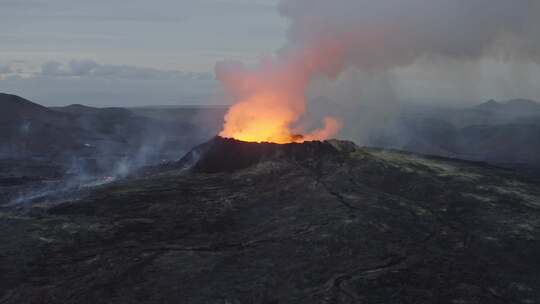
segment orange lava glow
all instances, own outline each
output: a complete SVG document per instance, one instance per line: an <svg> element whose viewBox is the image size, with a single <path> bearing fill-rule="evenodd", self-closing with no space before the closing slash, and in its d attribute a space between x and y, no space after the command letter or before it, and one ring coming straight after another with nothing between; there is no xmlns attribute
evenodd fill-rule
<svg viewBox="0 0 540 304"><path fill-rule="evenodd" d="M288 143L298 141L299 137L295 138L290 128L291 124L298 119L298 113L283 105L281 101L284 97L272 92L261 92L256 95L235 104L230 110L225 117L226 122L220 136L234 138L242 141L255 142L263 142Z"/></svg>
<svg viewBox="0 0 540 304"><path fill-rule="evenodd" d="M280 60L268 59L255 69L248 69L239 63L218 63L216 70L217 77L222 83L227 93L236 101L225 116L225 124L219 136L251 142L271 142L279 144L327 139L335 135L340 131L342 124L337 118L327 117L323 120L324 128L315 130L305 130L297 126L298 122L306 114L306 91L312 77L319 72L330 74L341 68L340 55L341 47L330 43L323 48L317 48L314 53L313 49L299 52Z"/></svg>

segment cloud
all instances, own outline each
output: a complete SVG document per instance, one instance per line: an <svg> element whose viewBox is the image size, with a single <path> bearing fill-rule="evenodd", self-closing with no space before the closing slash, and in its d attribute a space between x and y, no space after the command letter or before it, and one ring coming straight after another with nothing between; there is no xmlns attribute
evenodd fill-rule
<svg viewBox="0 0 540 304"><path fill-rule="evenodd" d="M282 0L279 7L281 14L290 20L291 24L288 34L290 48L316 46L322 41L328 40L344 42L346 61L362 68L383 68L412 65L419 57L432 55L467 60L476 60L489 55L496 55L504 59L516 59L540 62L540 3L536 0L384 0L377 1L366 0Z"/></svg>
<svg viewBox="0 0 540 304"><path fill-rule="evenodd" d="M51 61L47 62L42 65L40 74L41 76L62 77L81 77L98 78L119 79L164 80L184 80L188 79L201 80L209 80L214 77L209 73L202 73L188 72L173 70L162 70L151 68L141 67L126 65L116 65L100 64L92 60L73 60L65 64L55 61Z"/></svg>
<svg viewBox="0 0 540 304"><path fill-rule="evenodd" d="M12 66L6 65L0 65L0 75L10 74L14 72L12 68L10 67Z"/></svg>
<svg viewBox="0 0 540 304"><path fill-rule="evenodd" d="M197 1L187 0L159 0L151 3L145 0L132 0L127 7L124 1L117 1L113 0L107 1L96 0L92 1L76 0L56 0L52 1L42 0L1 0L0 5L0 16L7 17L13 16L22 17L31 17L37 19L44 19L51 18L58 19L94 21L99 22L123 22L166 23L183 22L188 19L203 15L207 13L228 11L230 13L238 13L242 11L254 12L264 10L272 10L277 4L277 0L201 0Z"/></svg>
<svg viewBox="0 0 540 304"><path fill-rule="evenodd" d="M6 79L6 78L15 76L15 70L9 65L4 65L0 64L0 80Z"/></svg>
<svg viewBox="0 0 540 304"><path fill-rule="evenodd" d="M0 78L0 87L2 91L23 96L42 104L54 106L78 103L94 106L131 106L154 105L181 105L212 104L220 103L215 98L216 82L212 74L206 73L199 73L174 70L167 70L125 65L114 65L102 64L92 60L74 60L66 63L51 61L44 63L38 71L32 72L28 70L19 72ZM16 76L20 74L25 76Z"/></svg>
<svg viewBox="0 0 540 304"><path fill-rule="evenodd" d="M41 8L45 6L45 5L46 4L41 1L29 0L2 0L4 1L0 1L0 8L4 9L23 9L34 8L38 7Z"/></svg>

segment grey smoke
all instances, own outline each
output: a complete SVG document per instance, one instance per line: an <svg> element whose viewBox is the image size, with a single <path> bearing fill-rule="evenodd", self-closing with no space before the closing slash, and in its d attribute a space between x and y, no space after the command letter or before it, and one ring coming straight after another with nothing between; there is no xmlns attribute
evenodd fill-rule
<svg viewBox="0 0 540 304"><path fill-rule="evenodd" d="M285 55L298 49L315 48L327 41L340 41L345 44L344 61L337 78L321 76L312 83L309 94L311 115L316 117L326 113L342 117L346 124L341 136L368 145L371 134L395 124L400 111L401 92L409 93L424 86L429 94L446 93L443 97L456 99L477 98L479 103L482 98L497 96L535 97L538 91L532 83L539 76L534 71L528 74L523 72L523 68L515 72L515 80L505 81L503 85L484 85L494 82L493 79L508 79L506 70L495 69L501 76L488 75L488 80L481 78L491 68L482 69L482 62L507 62L509 66L537 66L540 62L540 2L536 0L364 0L282 0L279 5L279 13L290 21L287 44L280 50L279 55ZM434 81L424 81L411 89L415 73L426 71L435 73ZM405 84L394 80L411 81ZM490 91L491 96L482 96Z"/></svg>
<svg viewBox="0 0 540 304"><path fill-rule="evenodd" d="M283 0L280 4L279 9L282 15L290 19L291 25L288 32L289 47L316 43L323 37L343 37L347 39L350 46L346 53L349 62L363 68L387 68L412 64L419 57L429 55L439 55L447 57L474 60L488 55L508 59L520 59L540 62L540 4L535 0L386 0L379 1L364 0Z"/></svg>

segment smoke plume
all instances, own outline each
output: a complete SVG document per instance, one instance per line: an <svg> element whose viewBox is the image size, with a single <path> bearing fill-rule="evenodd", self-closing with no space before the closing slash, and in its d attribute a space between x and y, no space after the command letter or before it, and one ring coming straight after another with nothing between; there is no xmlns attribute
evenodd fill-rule
<svg viewBox="0 0 540 304"><path fill-rule="evenodd" d="M523 58L540 62L540 4L535 0L384 0L380 1L360 0L338 0L334 1L314 0L283 0L279 7L281 14L292 21L288 32L289 44L286 48L311 48L316 47L329 37L345 48L341 61L364 68L387 68L412 64L419 56L434 55L464 59L477 59L487 55L504 56L508 58Z"/></svg>
<svg viewBox="0 0 540 304"><path fill-rule="evenodd" d="M294 132L307 134L307 138L319 139L334 135L339 125L338 119L326 118L326 127L313 133L318 136L310 136L308 131L297 127L307 110L306 94L311 84L320 77L332 80L337 78L346 70L353 67L363 72L381 75L386 71L396 68L409 66L425 57L442 58L461 61L476 61L488 57L504 60L540 63L540 3L536 0L376 0L282 0L279 6L279 12L290 21L287 44L277 52L275 58L267 59L254 69L247 68L238 63L217 63L216 75L236 102L227 115L222 135L249 140L267 140L281 142L295 141ZM262 137L253 135L268 131Z"/></svg>

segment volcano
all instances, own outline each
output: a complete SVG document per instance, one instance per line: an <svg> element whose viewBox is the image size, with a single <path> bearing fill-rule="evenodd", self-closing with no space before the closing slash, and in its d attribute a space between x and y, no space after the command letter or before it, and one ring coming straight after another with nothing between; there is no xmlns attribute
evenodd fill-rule
<svg viewBox="0 0 540 304"><path fill-rule="evenodd" d="M195 148L180 160L176 165L182 168L189 168L196 172L207 173L228 172L232 172L250 167L259 163L273 160L278 161L282 159L297 161L301 161L316 160L321 161L326 158L339 156L342 151L351 151L356 148L353 142L332 140L326 141L310 141L302 143L291 143L285 144L244 142L229 138L225 138L217 136L212 140Z"/></svg>
<svg viewBox="0 0 540 304"><path fill-rule="evenodd" d="M291 144L249 143L217 137L195 148L179 161L148 170L134 177L96 188L78 200L31 208L23 215L7 210L3 211L0 232L0 303L389 303L532 303L540 301L540 223L540 193L537 180L511 171L478 163L359 147L350 142L334 140Z"/></svg>

